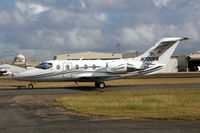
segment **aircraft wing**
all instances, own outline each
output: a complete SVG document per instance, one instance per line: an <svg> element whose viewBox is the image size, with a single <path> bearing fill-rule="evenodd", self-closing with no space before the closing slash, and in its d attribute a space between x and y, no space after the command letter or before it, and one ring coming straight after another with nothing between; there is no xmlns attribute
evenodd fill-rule
<svg viewBox="0 0 200 133"><path fill-rule="evenodd" d="M95 74L97 73L93 74L89 73L85 73L77 76L79 82L80 81L84 81L88 82L92 81L90 82L97 81L104 81L109 79L113 79L121 77L120 75L116 74L117 75L112 74L111 76L111 74L99 73Z"/></svg>

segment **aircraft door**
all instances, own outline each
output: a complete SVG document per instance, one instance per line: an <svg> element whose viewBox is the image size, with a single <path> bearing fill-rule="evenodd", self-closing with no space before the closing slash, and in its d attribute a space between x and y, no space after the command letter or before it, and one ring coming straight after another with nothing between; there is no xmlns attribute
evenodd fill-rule
<svg viewBox="0 0 200 133"><path fill-rule="evenodd" d="M72 70L72 63L63 63L63 70L65 73L63 75L64 78L67 79L71 79L72 77L71 68Z"/></svg>

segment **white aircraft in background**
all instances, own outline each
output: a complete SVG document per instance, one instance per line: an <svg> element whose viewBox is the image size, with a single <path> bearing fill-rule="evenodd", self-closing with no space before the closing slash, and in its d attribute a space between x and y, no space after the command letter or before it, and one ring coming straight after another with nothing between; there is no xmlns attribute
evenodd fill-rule
<svg viewBox="0 0 200 133"><path fill-rule="evenodd" d="M32 82L61 82L65 81L84 82L95 82L95 86L98 88L104 88L105 86L104 81L123 78L132 77L140 75L148 75L157 73L161 71L165 67L174 51L180 41L184 40L188 40L189 38L172 37L170 38L164 38L159 41L154 45L146 52L138 57L114 60L55 60L47 61L43 62L34 68L17 74L12 75L15 80L30 81L28 88L34 88Z"/></svg>

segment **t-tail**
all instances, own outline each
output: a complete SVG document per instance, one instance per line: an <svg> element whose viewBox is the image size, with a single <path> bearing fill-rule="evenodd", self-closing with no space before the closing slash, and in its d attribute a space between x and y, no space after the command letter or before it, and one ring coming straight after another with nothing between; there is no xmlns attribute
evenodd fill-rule
<svg viewBox="0 0 200 133"><path fill-rule="evenodd" d="M141 73L142 74L146 75L153 74L160 72L166 65L169 62L170 58L178 45L180 41L186 40L190 39L186 37L179 38L181 37L171 37L169 38L164 38L159 41L154 45L147 51L143 54L135 58L133 58L133 63L132 63L134 68L142 70ZM134 65L137 64L139 65Z"/></svg>

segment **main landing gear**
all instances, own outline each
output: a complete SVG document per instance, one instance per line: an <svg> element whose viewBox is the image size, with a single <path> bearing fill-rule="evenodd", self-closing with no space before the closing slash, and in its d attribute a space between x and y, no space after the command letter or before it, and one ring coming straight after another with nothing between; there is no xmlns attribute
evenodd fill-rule
<svg viewBox="0 0 200 133"><path fill-rule="evenodd" d="M103 82L95 82L95 84L96 88L100 88L101 89L105 88L105 83Z"/></svg>
<svg viewBox="0 0 200 133"><path fill-rule="evenodd" d="M29 83L27 87L29 89L33 89L34 87L33 83Z"/></svg>

